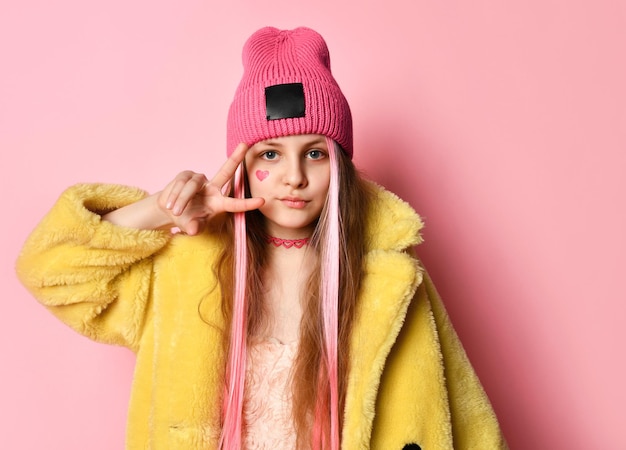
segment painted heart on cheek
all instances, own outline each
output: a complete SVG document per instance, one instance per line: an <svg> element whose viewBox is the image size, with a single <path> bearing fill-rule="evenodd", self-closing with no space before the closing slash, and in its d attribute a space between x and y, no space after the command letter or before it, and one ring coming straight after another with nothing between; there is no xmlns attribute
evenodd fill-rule
<svg viewBox="0 0 626 450"><path fill-rule="evenodd" d="M257 170L255 174L259 181L262 181L269 176L269 171L265 170Z"/></svg>

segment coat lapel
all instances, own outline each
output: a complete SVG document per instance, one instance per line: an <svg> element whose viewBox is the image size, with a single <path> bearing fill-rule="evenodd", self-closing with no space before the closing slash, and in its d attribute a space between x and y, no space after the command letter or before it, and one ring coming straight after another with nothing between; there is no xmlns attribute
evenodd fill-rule
<svg viewBox="0 0 626 450"><path fill-rule="evenodd" d="M346 397L346 412L343 433L343 448L369 448L375 411L376 397L386 360L402 326L411 299L421 281L421 271L416 261L406 252L406 248L421 242L419 231L422 226L421 220L407 204L389 192L379 189L368 224L369 250L366 258L364 283L351 339L351 364Z"/></svg>

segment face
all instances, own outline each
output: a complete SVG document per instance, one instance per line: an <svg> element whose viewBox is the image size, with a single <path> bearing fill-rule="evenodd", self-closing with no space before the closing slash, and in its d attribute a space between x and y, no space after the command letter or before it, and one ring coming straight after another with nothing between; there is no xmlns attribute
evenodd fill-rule
<svg viewBox="0 0 626 450"><path fill-rule="evenodd" d="M250 189L252 196L265 198L265 203L260 209L266 220L267 233L282 238L300 238L310 236L325 203L330 181L330 160L325 137L321 135L296 135L271 139L257 143L248 150L245 160Z"/></svg>

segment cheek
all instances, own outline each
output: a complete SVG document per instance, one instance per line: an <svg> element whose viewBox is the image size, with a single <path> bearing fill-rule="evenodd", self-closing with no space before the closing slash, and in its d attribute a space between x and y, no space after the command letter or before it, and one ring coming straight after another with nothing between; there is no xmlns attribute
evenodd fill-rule
<svg viewBox="0 0 626 450"><path fill-rule="evenodd" d="M263 183L260 182L260 179L264 176L259 177L256 173L261 171L257 164L251 163L253 164L247 162L246 167L246 173L248 185L252 196L256 196L255 192L262 188Z"/></svg>
<svg viewBox="0 0 626 450"><path fill-rule="evenodd" d="M265 197L267 192L270 188L271 180L271 176L269 172L266 174L261 170L253 169L248 175L248 182L250 193L252 197Z"/></svg>
<svg viewBox="0 0 626 450"><path fill-rule="evenodd" d="M324 196L325 198L329 190L330 184L330 174L328 170L321 175L321 179L319 188L321 192L323 192Z"/></svg>
<svg viewBox="0 0 626 450"><path fill-rule="evenodd" d="M261 182L267 178L270 174L271 173L267 170L256 170L254 173L254 175L259 182Z"/></svg>

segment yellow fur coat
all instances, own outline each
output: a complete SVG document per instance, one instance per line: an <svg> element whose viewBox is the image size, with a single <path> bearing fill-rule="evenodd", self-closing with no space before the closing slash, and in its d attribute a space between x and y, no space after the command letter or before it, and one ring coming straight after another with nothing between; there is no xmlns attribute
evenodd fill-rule
<svg viewBox="0 0 626 450"><path fill-rule="evenodd" d="M67 325L94 340L129 347L137 356L128 420L127 449L197 450L215 448L219 430L219 382L222 363L220 294L211 267L221 241L209 233L194 237L116 227L90 211L108 211L138 200L146 194L134 188L106 185L77 185L68 189L29 237L17 261L17 275L34 296ZM487 450L507 448L493 411L430 280L408 250L420 241L421 220L406 203L380 188L370 222L364 286L351 343L351 366L347 393L342 448L394 450L474 449Z"/></svg>

